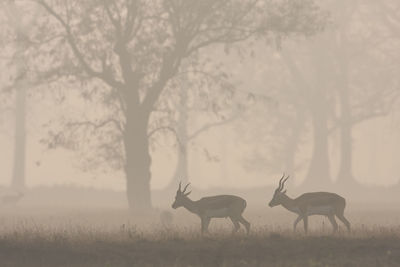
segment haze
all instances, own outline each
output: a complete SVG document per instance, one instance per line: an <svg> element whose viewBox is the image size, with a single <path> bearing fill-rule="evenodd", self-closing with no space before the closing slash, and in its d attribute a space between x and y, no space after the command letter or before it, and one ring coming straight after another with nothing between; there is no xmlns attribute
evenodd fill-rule
<svg viewBox="0 0 400 267"><path fill-rule="evenodd" d="M7 248L21 245L12 233L33 233L38 229L44 248L60 241L61 251L49 255L65 255L66 266L76 253L86 254L77 264L95 266L99 263L120 266L164 265L189 266L196 257L203 259L202 250L228 245L220 261L198 263L202 266L263 265L347 265L366 266L372 263L360 256L375 257L377 265L389 265L400 262L400 248L395 245L399 238L400 168L399 160L400 142L400 2L393 0L372 1L350 0L141 0L113 1L0 0L0 163L0 219L5 218L0 237ZM88 253L77 236L83 228L85 238L100 238L107 248L118 247L119 254L127 245L140 256L131 258L131 250L116 260L108 248L100 258L101 245ZM324 235L332 230L334 236L316 241L292 232L299 221L308 235L308 218L311 214L320 219L310 220L310 235ZM29 241L22 240L21 246L35 257L37 266L41 266L41 253L29 250ZM330 242L336 251L321 258L316 251ZM359 244L368 245L363 253L345 254ZM76 243L79 250L70 252L65 246L65 239ZM303 240L311 247L302 254L296 241ZM46 258L46 264L57 266L63 257ZM375 235L384 247L364 240ZM209 225L217 235L205 240ZM273 254L259 253L250 247L261 247ZM282 249L267 247L281 239ZM17 227L28 219L26 232ZM140 243L142 239L151 240L148 247ZM280 250L296 255L288 259ZM167 247L174 256L164 256ZM149 248L157 257L150 257Z"/></svg>

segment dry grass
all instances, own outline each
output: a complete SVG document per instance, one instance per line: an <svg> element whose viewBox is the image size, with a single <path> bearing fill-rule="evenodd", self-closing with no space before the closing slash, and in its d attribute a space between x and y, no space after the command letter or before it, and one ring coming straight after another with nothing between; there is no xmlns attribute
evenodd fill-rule
<svg viewBox="0 0 400 267"><path fill-rule="evenodd" d="M270 224L265 224L266 218L258 218L258 223L254 223L251 235L247 236L242 232L235 235L230 234L231 225L223 220L211 225L211 234L201 237L199 233L197 218L191 217L182 224L183 217L179 217L168 227L163 226L156 214L146 219L127 215L120 211L98 211L90 214L79 212L38 214L33 212L8 213L4 211L0 221L3 226L0 231L0 266L400 266L400 227L395 220L384 225L355 223L353 232L349 234L342 232L331 236L330 231L324 224L314 223L312 233L306 237L300 230L294 235L290 228L292 221L283 216L281 220ZM257 218L253 217L252 220L257 222Z"/></svg>

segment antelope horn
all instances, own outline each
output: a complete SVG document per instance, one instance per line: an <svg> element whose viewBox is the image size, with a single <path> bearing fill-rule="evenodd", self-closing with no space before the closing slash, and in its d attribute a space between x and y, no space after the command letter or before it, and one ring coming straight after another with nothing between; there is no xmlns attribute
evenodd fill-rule
<svg viewBox="0 0 400 267"><path fill-rule="evenodd" d="M283 190L285 183L289 178L291 176L288 176L283 180L282 185L282 189L280 190Z"/></svg>
<svg viewBox="0 0 400 267"><path fill-rule="evenodd" d="M283 189L282 184L282 180L284 179L285 175L283 172L283 176L280 178L279 183L278 189L279 191Z"/></svg>
<svg viewBox="0 0 400 267"><path fill-rule="evenodd" d="M179 184L178 191L181 192L181 182L179 182Z"/></svg>
<svg viewBox="0 0 400 267"><path fill-rule="evenodd" d="M184 188L185 189L181 192L184 193L185 193L185 192L187 188L190 184L189 182Z"/></svg>

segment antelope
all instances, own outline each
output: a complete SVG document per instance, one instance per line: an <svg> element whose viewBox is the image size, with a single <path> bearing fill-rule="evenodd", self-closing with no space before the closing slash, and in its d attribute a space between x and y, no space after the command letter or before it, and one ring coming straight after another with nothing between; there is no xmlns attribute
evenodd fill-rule
<svg viewBox="0 0 400 267"><path fill-rule="evenodd" d="M240 228L240 222L246 229L247 234L249 234L250 228L250 223L243 218L242 214L247 205L246 201L240 197L232 195L220 195L200 198L202 199L195 201L191 200L188 196L192 191L186 192L186 190L190 184L190 183L185 186L183 190L181 190L181 183L179 183L179 187L176 193L175 201L172 205L173 210L183 206L189 211L199 216L201 220L201 233L203 234L208 231L209 224L212 218L230 218L234 226L232 233L236 233Z"/></svg>
<svg viewBox="0 0 400 267"><path fill-rule="evenodd" d="M303 219L304 225L304 229L307 234L308 230L308 216L313 215L322 215L327 216L333 228L334 234L338 229L338 225L335 219L335 216L344 223L350 233L350 223L344 216L344 211L346 204L346 202L344 198L334 193L324 192L315 192L305 193L298 197L293 199L286 195L286 190L283 191L285 183L289 178L289 176L285 177L285 173L280 179L278 188L276 189L272 199L269 204L271 208L275 206L281 205L288 210L298 215L298 216L293 225L293 231L296 231L296 227L299 221Z"/></svg>

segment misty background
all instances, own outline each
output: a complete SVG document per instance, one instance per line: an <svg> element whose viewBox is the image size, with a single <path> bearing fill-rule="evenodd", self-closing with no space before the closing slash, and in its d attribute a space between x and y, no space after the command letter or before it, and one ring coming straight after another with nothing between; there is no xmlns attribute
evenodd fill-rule
<svg viewBox="0 0 400 267"><path fill-rule="evenodd" d="M104 206L107 202L127 205L132 209L171 205L178 181L191 182L194 198L213 193L236 193L266 204L283 172L293 177L288 183L288 194L293 196L300 192L320 190L344 193L348 200L398 202L400 185L399 143L400 129L400 3L394 0L376 1L345 0L325 1L129 1L39 1L1 1L0 114L0 181L3 195L25 192L20 204L41 203L79 203L81 198Z"/></svg>

